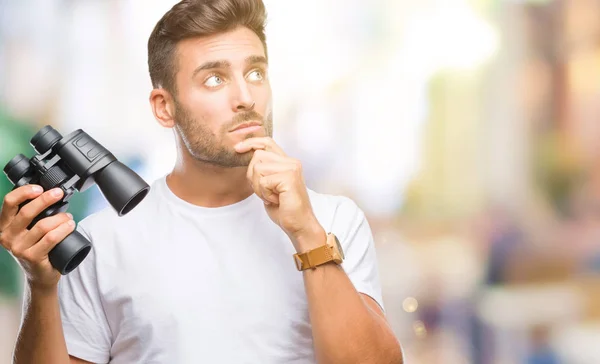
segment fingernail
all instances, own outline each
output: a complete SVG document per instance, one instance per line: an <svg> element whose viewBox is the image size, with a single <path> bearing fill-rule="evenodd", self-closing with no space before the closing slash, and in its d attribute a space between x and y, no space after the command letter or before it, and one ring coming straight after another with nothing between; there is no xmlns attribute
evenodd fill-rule
<svg viewBox="0 0 600 364"><path fill-rule="evenodd" d="M244 142L241 142L237 143L234 147L234 149L239 149L240 147L243 143Z"/></svg>
<svg viewBox="0 0 600 364"><path fill-rule="evenodd" d="M68 219L73 219L73 215L70 213L66 213L66 215L70 218Z"/></svg>
<svg viewBox="0 0 600 364"><path fill-rule="evenodd" d="M62 190L60 188L56 188L51 191L51 196L56 197L58 197L62 195Z"/></svg>
<svg viewBox="0 0 600 364"><path fill-rule="evenodd" d="M39 193L43 192L43 188L40 186L35 185L31 187L33 191L33 192L38 193Z"/></svg>
<svg viewBox="0 0 600 364"><path fill-rule="evenodd" d="M75 226L75 224L74 220L70 220L66 223L71 227Z"/></svg>

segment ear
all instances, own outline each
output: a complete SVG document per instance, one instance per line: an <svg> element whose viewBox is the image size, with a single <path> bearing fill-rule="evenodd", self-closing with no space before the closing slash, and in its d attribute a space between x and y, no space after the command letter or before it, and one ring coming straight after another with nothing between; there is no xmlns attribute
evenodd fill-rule
<svg viewBox="0 0 600 364"><path fill-rule="evenodd" d="M162 88L158 88L151 91L149 99L152 110L154 115L156 119L163 127L168 128L172 128L175 126L174 111L174 105L173 100L169 92Z"/></svg>

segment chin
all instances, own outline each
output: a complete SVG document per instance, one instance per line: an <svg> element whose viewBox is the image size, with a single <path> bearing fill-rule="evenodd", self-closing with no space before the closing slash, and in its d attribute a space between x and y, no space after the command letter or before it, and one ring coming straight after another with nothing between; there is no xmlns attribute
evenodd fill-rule
<svg viewBox="0 0 600 364"><path fill-rule="evenodd" d="M254 149L250 151L242 154L240 154L238 159L234 164L239 167L248 167L252 159L254 154Z"/></svg>
<svg viewBox="0 0 600 364"><path fill-rule="evenodd" d="M266 129L262 128L258 131L252 132L244 135L244 139L254 138L255 137L265 137L266 135L265 130Z"/></svg>
<svg viewBox="0 0 600 364"><path fill-rule="evenodd" d="M231 145L234 145L244 140L257 137L265 137L266 133L262 130L257 132L246 133L240 134L233 136L232 141L233 139L233 144Z"/></svg>

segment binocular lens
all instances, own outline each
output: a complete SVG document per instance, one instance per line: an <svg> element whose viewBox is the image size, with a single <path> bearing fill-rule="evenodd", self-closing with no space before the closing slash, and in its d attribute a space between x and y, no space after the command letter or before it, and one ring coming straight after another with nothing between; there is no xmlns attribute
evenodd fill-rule
<svg viewBox="0 0 600 364"><path fill-rule="evenodd" d="M36 151L40 154L44 154L51 149L53 145L57 143L61 138L62 140L62 135L49 125L45 126L32 137L30 143Z"/></svg>
<svg viewBox="0 0 600 364"><path fill-rule="evenodd" d="M142 201L150 190L150 188L142 178L124 164L119 161L114 161L95 175L95 181L107 200L120 216L126 215Z"/></svg>
<svg viewBox="0 0 600 364"><path fill-rule="evenodd" d="M64 239L49 252L49 259L51 263L62 275L66 275L75 269L87 256L92 248L91 244L79 231L75 230Z"/></svg>
<svg viewBox="0 0 600 364"><path fill-rule="evenodd" d="M19 180L26 175L30 168L29 159L22 154L18 154L12 159L7 163L3 170L7 177L13 185L16 185Z"/></svg>

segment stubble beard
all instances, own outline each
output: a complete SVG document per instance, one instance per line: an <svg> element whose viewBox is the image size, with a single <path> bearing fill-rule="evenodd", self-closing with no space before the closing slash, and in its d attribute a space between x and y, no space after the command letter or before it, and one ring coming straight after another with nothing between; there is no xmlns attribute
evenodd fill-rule
<svg viewBox="0 0 600 364"><path fill-rule="evenodd" d="M231 128L245 121L256 120L262 120L266 136L272 137L272 112L269 112L266 118L254 111L250 111L238 114L233 120L222 127L218 135L216 135L201 122L193 118L186 108L175 100L175 127L177 132L190 155L196 160L204 163L226 168L244 167L248 166L253 156L253 152L238 153L231 147L224 146L222 140L224 139ZM253 133L245 134L245 139L251 138L257 136Z"/></svg>

